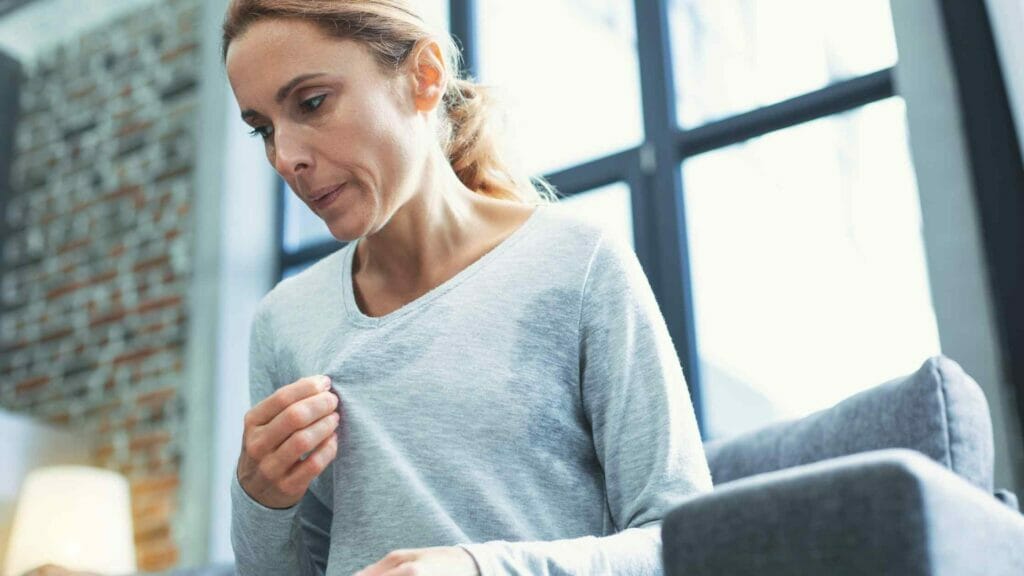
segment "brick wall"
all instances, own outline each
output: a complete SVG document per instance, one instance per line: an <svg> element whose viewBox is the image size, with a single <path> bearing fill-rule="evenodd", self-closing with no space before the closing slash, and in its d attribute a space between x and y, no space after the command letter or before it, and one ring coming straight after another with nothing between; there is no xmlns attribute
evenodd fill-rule
<svg viewBox="0 0 1024 576"><path fill-rule="evenodd" d="M0 288L0 403L6 408L97 435L95 462L126 474L132 486L137 556L140 570L157 571L176 565L175 525L186 406L182 395L192 230L190 213L194 156L193 131L197 108L199 0L166 0L120 18L46 54L26 70L22 85L9 197L3 215L6 226L0 258L4 271Z"/></svg>

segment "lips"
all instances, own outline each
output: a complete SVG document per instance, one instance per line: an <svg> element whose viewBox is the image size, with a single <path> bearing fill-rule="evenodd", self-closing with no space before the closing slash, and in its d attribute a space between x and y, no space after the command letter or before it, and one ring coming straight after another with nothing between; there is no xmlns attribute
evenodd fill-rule
<svg viewBox="0 0 1024 576"><path fill-rule="evenodd" d="M345 184L343 183L321 188L315 191L311 197L310 202L314 203L320 200L332 192L341 188Z"/></svg>

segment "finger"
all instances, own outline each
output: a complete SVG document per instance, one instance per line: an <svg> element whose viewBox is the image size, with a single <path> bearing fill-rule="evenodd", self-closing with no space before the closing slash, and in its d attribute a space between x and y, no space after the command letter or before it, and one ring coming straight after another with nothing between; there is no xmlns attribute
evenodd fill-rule
<svg viewBox="0 0 1024 576"><path fill-rule="evenodd" d="M339 403L339 398L331 392L321 392L313 396L308 397L293 404L283 411L269 423L249 431L245 446L248 455L258 463L267 458L280 458L274 455L287 440L295 433L308 427L327 415L334 413ZM285 463L290 466L292 461Z"/></svg>
<svg viewBox="0 0 1024 576"><path fill-rule="evenodd" d="M387 570L380 575L382 576L415 576L423 573L418 566L416 562L407 562Z"/></svg>
<svg viewBox="0 0 1024 576"><path fill-rule="evenodd" d="M340 420L340 414L332 412L306 428L295 432L272 454L267 458L262 466L264 475L268 478L281 478L298 462L302 461L302 455L309 455L327 439L334 435Z"/></svg>
<svg viewBox="0 0 1024 576"><path fill-rule="evenodd" d="M325 376L312 376L302 378L292 383L282 387L250 409L246 416L247 426L260 426L265 425L271 421L290 406L303 399L330 389L329 381L320 380Z"/></svg>
<svg viewBox="0 0 1024 576"><path fill-rule="evenodd" d="M305 459L295 465L282 483L282 487L289 493L304 493L313 479L321 473L337 455L337 435L331 434Z"/></svg>
<svg viewBox="0 0 1024 576"><path fill-rule="evenodd" d="M362 571L358 572L355 576L381 576L390 569L400 566L401 564L415 560L417 556L417 550L411 550L399 549L390 552L377 562L364 568Z"/></svg>
<svg viewBox="0 0 1024 576"><path fill-rule="evenodd" d="M268 444L276 451L292 434L309 426L320 419L332 413L338 408L339 398L331 392L321 392L312 396L307 397L293 404L278 414L271 422L264 426L261 435L265 435L260 442Z"/></svg>

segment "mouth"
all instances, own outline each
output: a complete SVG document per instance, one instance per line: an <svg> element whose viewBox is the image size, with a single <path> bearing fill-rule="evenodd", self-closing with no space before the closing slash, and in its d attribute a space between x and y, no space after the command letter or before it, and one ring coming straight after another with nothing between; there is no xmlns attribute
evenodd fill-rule
<svg viewBox="0 0 1024 576"><path fill-rule="evenodd" d="M346 186L347 182L336 185L332 187L319 189L311 201L314 208L318 211L326 209L328 205L332 204Z"/></svg>
<svg viewBox="0 0 1024 576"><path fill-rule="evenodd" d="M316 203L323 199L330 194L339 190L343 187L345 183L341 183L333 186L322 188L316 191L313 196L310 197L310 203Z"/></svg>

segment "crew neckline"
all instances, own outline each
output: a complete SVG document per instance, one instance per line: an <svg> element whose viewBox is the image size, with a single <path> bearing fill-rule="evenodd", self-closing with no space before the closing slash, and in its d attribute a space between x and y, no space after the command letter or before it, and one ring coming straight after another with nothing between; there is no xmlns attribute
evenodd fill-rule
<svg viewBox="0 0 1024 576"><path fill-rule="evenodd" d="M343 252L343 256L340 260L342 268L341 275L343 287L342 293L343 307L349 320L354 324L361 327L374 328L393 321L425 306L435 299L450 291L469 278L514 245L532 229L540 218L540 213L547 206L538 204L527 220L496 246L452 277L429 291L388 314L378 317L368 316L359 308L354 295L354 286L352 267L355 252L361 238L352 241Z"/></svg>

